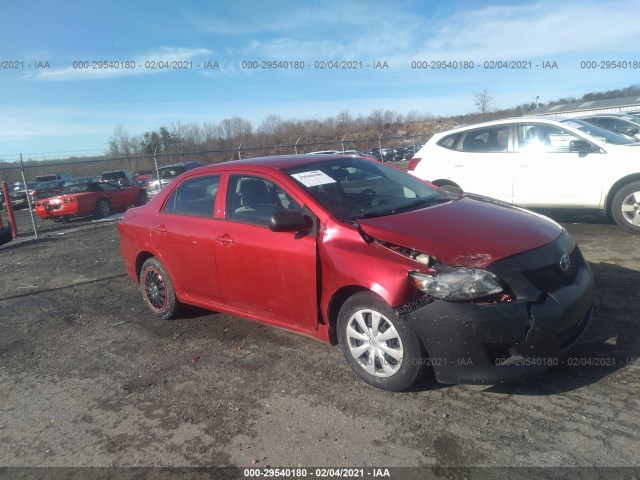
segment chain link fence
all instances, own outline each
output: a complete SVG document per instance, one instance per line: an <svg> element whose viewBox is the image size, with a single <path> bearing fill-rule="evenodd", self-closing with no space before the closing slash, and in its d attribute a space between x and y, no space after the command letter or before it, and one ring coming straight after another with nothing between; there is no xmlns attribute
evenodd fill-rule
<svg viewBox="0 0 640 480"><path fill-rule="evenodd" d="M7 182L19 237L36 236L40 233L67 229L90 223L102 222L118 218L120 213L129 206L144 203L143 194L148 188L151 193L162 187L165 171L168 176L182 172L174 167L178 164L200 164L205 165L240 159L264 156L308 153L316 151L367 152L383 161L396 161L409 159L413 154L432 134L421 134L385 137L381 134L378 138L350 140L345 136L339 140L319 141L270 146L253 146L219 149L119 156L101 156L55 160L23 160L21 155L19 162L0 162L0 182ZM6 226L8 222L5 195L0 195L1 212L0 217ZM116 191L111 191L112 187L104 184L106 179L112 185L116 185Z"/></svg>

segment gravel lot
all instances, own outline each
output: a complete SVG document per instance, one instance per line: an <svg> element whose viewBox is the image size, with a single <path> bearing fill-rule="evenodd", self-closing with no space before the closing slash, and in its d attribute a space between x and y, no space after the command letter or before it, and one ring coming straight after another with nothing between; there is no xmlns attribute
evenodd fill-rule
<svg viewBox="0 0 640 480"><path fill-rule="evenodd" d="M473 479L473 467L517 466L530 467L636 467L623 473L640 477L640 239L593 215L555 217L575 236L597 279L595 319L582 344L563 365L523 381L501 386L443 386L428 379L411 393L387 393L365 385L350 371L338 348L301 336L223 314L191 309L176 321L160 321L148 314L137 289L127 276L120 258L116 223L72 224L44 233L39 240L18 238L0 249L0 467L87 467L91 466L196 467L229 466L259 468L287 466L374 467L463 467L463 475ZM3 473L18 475L21 470L5 469Z"/></svg>

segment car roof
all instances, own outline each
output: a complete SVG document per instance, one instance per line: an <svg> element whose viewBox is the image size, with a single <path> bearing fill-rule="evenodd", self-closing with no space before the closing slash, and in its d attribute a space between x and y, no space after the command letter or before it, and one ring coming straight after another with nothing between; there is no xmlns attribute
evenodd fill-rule
<svg viewBox="0 0 640 480"><path fill-rule="evenodd" d="M248 159L225 162L226 164L245 165L260 165L274 168L280 170L306 164L310 164L327 161L334 161L340 158L353 158L354 155L338 153L339 154L298 154L273 156L257 157Z"/></svg>
<svg viewBox="0 0 640 480"><path fill-rule="evenodd" d="M440 138L449 134L482 128L487 128L495 126L510 124L514 124L526 122L534 122L558 126L558 123L563 123L572 120L579 120L579 118L561 116L541 115L539 116L532 116L512 117L469 125L448 130L434 134L432 138Z"/></svg>
<svg viewBox="0 0 640 480"><path fill-rule="evenodd" d="M502 125L507 125L530 122L558 127L580 137L588 136L591 142L603 148L607 141L602 141L588 133L584 132L570 124L571 121L589 123L577 117L545 115L536 116L528 115L530 116L513 117L470 125L436 133L431 138L427 143L431 145L438 142L443 138L450 135L476 129L487 128Z"/></svg>
<svg viewBox="0 0 640 480"><path fill-rule="evenodd" d="M342 158L366 158L347 154L294 154L292 155L287 155L256 157L247 159L228 161L202 167L197 170L202 171L204 170L209 171L224 170L236 168L253 167L257 167L263 170L283 170L292 167L308 164L316 164L320 162L326 162L335 161Z"/></svg>
<svg viewBox="0 0 640 480"><path fill-rule="evenodd" d="M628 114L622 113L617 113L604 113L594 114L577 117L574 117L578 119L591 118L613 118L625 121L633 122L634 123L638 123L638 118Z"/></svg>
<svg viewBox="0 0 640 480"><path fill-rule="evenodd" d="M598 117L602 116L619 117L629 117L633 116L628 113L624 112L602 112L600 113L595 113L584 115L585 116L593 117L597 116ZM582 116L581 117L577 117L577 118L581 118Z"/></svg>

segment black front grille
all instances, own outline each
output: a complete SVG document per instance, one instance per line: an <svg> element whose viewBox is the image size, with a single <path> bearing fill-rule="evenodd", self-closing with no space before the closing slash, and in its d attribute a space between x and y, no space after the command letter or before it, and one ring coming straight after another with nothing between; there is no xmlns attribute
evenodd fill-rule
<svg viewBox="0 0 640 480"><path fill-rule="evenodd" d="M544 293L552 292L568 285L573 282L576 276L582 260L578 247L576 247L570 254L570 268L566 271L562 271L560 264L560 258L556 263L535 269L523 272L523 276L539 290Z"/></svg>

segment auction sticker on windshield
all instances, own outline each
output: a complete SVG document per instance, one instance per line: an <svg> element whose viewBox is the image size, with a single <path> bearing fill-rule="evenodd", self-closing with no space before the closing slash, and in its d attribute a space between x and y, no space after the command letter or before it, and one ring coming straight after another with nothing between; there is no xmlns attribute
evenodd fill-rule
<svg viewBox="0 0 640 480"><path fill-rule="evenodd" d="M336 180L335 180L323 172L319 170L305 172L293 174L290 176L297 180L307 187L311 187L316 186L333 183L336 183Z"/></svg>

